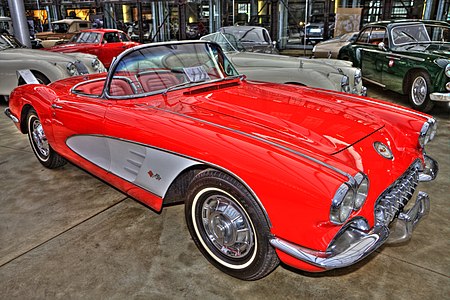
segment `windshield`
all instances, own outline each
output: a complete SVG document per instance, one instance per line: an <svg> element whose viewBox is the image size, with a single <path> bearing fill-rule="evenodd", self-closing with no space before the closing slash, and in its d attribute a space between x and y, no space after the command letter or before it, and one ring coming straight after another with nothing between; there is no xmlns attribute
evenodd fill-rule
<svg viewBox="0 0 450 300"><path fill-rule="evenodd" d="M258 44L270 44L269 37L264 34L264 30L261 29L256 27L242 27L236 26L238 27L222 27L220 30L221 32L235 36L239 41L244 42L250 42Z"/></svg>
<svg viewBox="0 0 450 300"><path fill-rule="evenodd" d="M220 45L224 52L240 52L245 51L245 49L243 45L237 40L235 36L225 33L217 32L201 37L200 40L204 40L214 42Z"/></svg>
<svg viewBox="0 0 450 300"><path fill-rule="evenodd" d="M439 42L437 43L449 42L450 31L450 27L431 24L409 24L411 25L398 26L392 29L391 33L392 39L394 45L401 45L415 43L428 43Z"/></svg>
<svg viewBox="0 0 450 300"><path fill-rule="evenodd" d="M90 32L80 32L72 37L71 42L76 43L99 43L101 38L101 34L100 33Z"/></svg>
<svg viewBox="0 0 450 300"><path fill-rule="evenodd" d="M143 47L138 48L122 57L113 70L108 91L108 95L115 97L124 97L153 94L166 92L170 89L221 80L238 75L235 69L224 55L219 46L215 44L205 43L172 43L162 45Z"/></svg>
<svg viewBox="0 0 450 300"><path fill-rule="evenodd" d="M23 47L17 39L10 35L4 34L5 35L0 35L0 48L1 50L9 48L21 48Z"/></svg>
<svg viewBox="0 0 450 300"><path fill-rule="evenodd" d="M68 31L69 25L64 23L53 23L53 31L56 33L66 33Z"/></svg>

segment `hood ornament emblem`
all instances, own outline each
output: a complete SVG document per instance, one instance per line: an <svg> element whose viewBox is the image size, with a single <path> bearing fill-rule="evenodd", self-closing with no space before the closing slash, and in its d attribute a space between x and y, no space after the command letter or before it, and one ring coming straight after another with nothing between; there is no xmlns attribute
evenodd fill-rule
<svg viewBox="0 0 450 300"><path fill-rule="evenodd" d="M393 156L392 152L389 147L382 143L377 141L378 142L374 142L374 147L378 154L387 159L393 159L394 156Z"/></svg>

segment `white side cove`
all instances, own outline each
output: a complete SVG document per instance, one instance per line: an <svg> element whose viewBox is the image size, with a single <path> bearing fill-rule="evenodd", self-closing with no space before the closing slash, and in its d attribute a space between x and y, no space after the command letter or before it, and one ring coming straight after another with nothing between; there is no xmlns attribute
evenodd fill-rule
<svg viewBox="0 0 450 300"><path fill-rule="evenodd" d="M185 169L189 167L200 163L196 161L176 155L176 154L127 141L101 136L77 135L67 139L66 143L69 148L82 157L105 170L127 181L147 190L160 197L164 197L170 185L177 176Z"/></svg>

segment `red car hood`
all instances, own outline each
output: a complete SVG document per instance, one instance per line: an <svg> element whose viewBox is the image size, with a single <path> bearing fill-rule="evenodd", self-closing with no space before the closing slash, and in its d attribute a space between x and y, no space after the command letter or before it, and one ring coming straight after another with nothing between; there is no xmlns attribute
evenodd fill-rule
<svg viewBox="0 0 450 300"><path fill-rule="evenodd" d="M241 132L263 138L290 148L297 148L308 149L315 152L320 151L327 154L334 154L342 150L364 138L381 128L384 124L380 119L364 110L364 105L342 94L322 93L314 89L263 83L257 85L244 83L232 89L226 88L208 92L203 89L191 89L182 102L182 112L196 118Z"/></svg>

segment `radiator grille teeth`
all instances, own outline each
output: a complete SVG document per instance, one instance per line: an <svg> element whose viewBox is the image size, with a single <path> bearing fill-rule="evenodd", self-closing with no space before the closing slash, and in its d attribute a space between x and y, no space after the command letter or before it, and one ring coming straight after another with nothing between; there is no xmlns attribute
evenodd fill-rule
<svg viewBox="0 0 450 300"><path fill-rule="evenodd" d="M377 224L388 226L393 220L403 209L412 197L418 184L419 177L420 161L416 161L410 166L406 172L383 193L378 199L375 208L375 218Z"/></svg>

